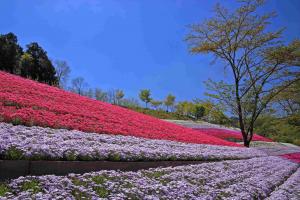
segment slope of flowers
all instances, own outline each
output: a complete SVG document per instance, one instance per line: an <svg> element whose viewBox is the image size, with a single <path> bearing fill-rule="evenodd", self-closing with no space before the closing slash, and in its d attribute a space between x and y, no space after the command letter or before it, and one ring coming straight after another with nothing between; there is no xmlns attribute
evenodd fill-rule
<svg viewBox="0 0 300 200"><path fill-rule="evenodd" d="M300 148L299 146L291 145L286 145L281 143L273 142L265 142L258 141L250 143L250 147L251 147L264 152L269 155L276 156L287 154L288 156L289 154L294 155L294 153L300 153Z"/></svg>
<svg viewBox="0 0 300 200"><path fill-rule="evenodd" d="M263 199L269 196L272 191L293 174L297 169L299 165L277 157L263 157L240 161L228 161L176 167L162 168L143 170L137 172L103 171L88 173L82 175L70 174L67 176L56 176L52 175L35 177L35 176L22 177L12 180L8 183L2 185L2 196L6 196L7 199L100 199L100 198L117 200L126 199L143 199L147 200L172 199ZM295 193L289 195L290 199L296 199Z"/></svg>
<svg viewBox="0 0 300 200"><path fill-rule="evenodd" d="M193 129L201 131L202 134L203 132L209 135L223 139L233 141L241 141L243 140L241 132L236 130L223 129L217 128L195 128ZM259 141L272 142L272 140L256 134L254 134L253 137L253 141Z"/></svg>
<svg viewBox="0 0 300 200"><path fill-rule="evenodd" d="M240 148L214 145L194 144L189 144L165 140L158 140L139 138L131 136L112 135L91 133L86 133L74 130L53 129L49 128L36 127L14 126L10 124L0 123L0 159L19 159L74 160L106 160L121 161L176 160L215 160L238 159L243 159L264 156L268 155L256 149L248 148Z"/></svg>
<svg viewBox="0 0 300 200"><path fill-rule="evenodd" d="M271 194L267 200L299 200L300 198L300 168L298 168L298 169L292 176L288 178L286 182L279 187L273 192Z"/></svg>
<svg viewBox="0 0 300 200"><path fill-rule="evenodd" d="M170 140L193 143L198 143L233 146L241 146L236 144L186 128L126 109L84 97L61 90L57 88L42 84L16 76L2 72L0 72L0 117L0 121L12 122L17 124L36 125L57 128L63 128L74 129L91 132L127 135L155 139L163 139Z"/></svg>
<svg viewBox="0 0 300 200"><path fill-rule="evenodd" d="M298 153L293 153L281 155L281 157L283 157L298 163L300 163L300 152L296 152Z"/></svg>
<svg viewBox="0 0 300 200"><path fill-rule="evenodd" d="M238 129L234 128L229 128L222 125L212 124L207 122L201 121L193 122L195 121L175 120L164 120L170 122L186 127L191 128L195 130L199 130L201 132L205 132L206 134L214 136L223 139L231 141L242 141L242 135L240 131ZM272 140L268 138L255 134L253 135L253 140L251 141L259 141L272 142Z"/></svg>

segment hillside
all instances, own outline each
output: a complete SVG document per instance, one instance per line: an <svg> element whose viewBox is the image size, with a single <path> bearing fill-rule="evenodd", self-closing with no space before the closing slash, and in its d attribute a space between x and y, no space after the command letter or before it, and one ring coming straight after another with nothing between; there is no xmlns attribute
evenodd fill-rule
<svg viewBox="0 0 300 200"><path fill-rule="evenodd" d="M240 145L208 135L203 132L190 129L149 116L116 106L84 97L53 87L6 73L0 71L0 121L11 122L14 124L23 124L29 126L35 125L45 127L73 129L89 132L104 133L109 134L133 136L154 139L162 139L169 140L192 143L221 145L230 146L240 146Z"/></svg>
<svg viewBox="0 0 300 200"><path fill-rule="evenodd" d="M242 134L239 129L230 127L226 127L221 125L213 124L207 122L201 121L195 121L175 120L165 120L185 127L191 128L195 130L198 130L212 136L220 138L225 140L237 142L241 142L243 141ZM272 140L270 139L257 134L253 134L253 138L252 139L253 141L257 141L272 142Z"/></svg>

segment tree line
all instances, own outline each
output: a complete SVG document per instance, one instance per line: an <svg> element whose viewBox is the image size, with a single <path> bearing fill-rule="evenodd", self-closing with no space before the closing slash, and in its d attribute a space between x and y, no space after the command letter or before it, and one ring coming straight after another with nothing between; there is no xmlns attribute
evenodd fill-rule
<svg viewBox="0 0 300 200"><path fill-rule="evenodd" d="M145 109L168 112L175 112L179 115L188 117L192 119L199 119L205 115L208 116L207 111L212 109L208 104L190 101L175 102L176 98L173 94L168 94L165 99L161 100L155 99L151 96L151 91L148 89L141 89L138 95L139 99L133 98L125 98L125 94L123 90L119 89L112 89L105 91L99 88L89 88L87 83L83 77L75 77L69 82L71 68L65 60L56 60L52 61L48 56L46 51L36 42L29 43L24 49L19 45L17 37L14 33L0 34L0 70L34 80L40 82L59 87L66 90L101 101L129 108L133 108L137 109L142 107L140 104L139 100L145 103ZM211 119L213 117L208 117L207 120Z"/></svg>
<svg viewBox="0 0 300 200"><path fill-rule="evenodd" d="M0 34L0 70L1 70L27 78L28 78L44 83L51 85L58 85L58 80L56 74L55 68L50 60L47 55L47 52L36 42L32 42L27 45L25 49L24 49L18 44L18 40L16 35L12 33L6 34Z"/></svg>

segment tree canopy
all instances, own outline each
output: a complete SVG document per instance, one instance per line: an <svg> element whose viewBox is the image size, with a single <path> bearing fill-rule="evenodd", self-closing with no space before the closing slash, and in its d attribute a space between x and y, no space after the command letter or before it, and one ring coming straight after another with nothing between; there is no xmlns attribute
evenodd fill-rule
<svg viewBox="0 0 300 200"><path fill-rule="evenodd" d="M0 35L0 69L10 73L20 75L23 77L28 78L44 83L51 85L57 85L58 81L55 69L47 55L47 53L38 43L34 42L30 43L31 44L26 45L26 49L25 53L18 43L17 36L12 33L7 33L9 34Z"/></svg>
<svg viewBox="0 0 300 200"><path fill-rule="evenodd" d="M166 107L166 110L168 113L169 107L174 106L175 102L175 98L177 97L173 96L175 95L169 94L166 98L164 102L164 103Z"/></svg>
<svg viewBox="0 0 300 200"><path fill-rule="evenodd" d="M215 16L199 24L194 24L189 26L190 32L186 39L189 45L190 51L195 54L205 54L209 53L215 56L215 61L220 60L232 75L231 80L216 82L211 80L207 82L208 89L212 92L210 96L216 98L228 108L239 120L239 124L243 137L245 146L249 146L252 139L255 121L275 97L299 79L299 75L300 45L300 40L295 40L287 44L283 41L282 35L283 29L281 28L275 31L270 31L268 27L274 17L274 12L261 14L256 10L265 4L263 0L246 0L241 2L241 6L232 11L225 8L219 4L214 8Z"/></svg>
<svg viewBox="0 0 300 200"><path fill-rule="evenodd" d="M144 102L145 102L145 103L147 109L147 105L150 101L151 103L152 98L151 97L151 91L148 89L144 89L142 90L141 90L139 94L139 98Z"/></svg>
<svg viewBox="0 0 300 200"><path fill-rule="evenodd" d="M14 74L19 73L19 66L20 58L23 53L23 51L21 47L18 43L17 36L12 33L7 33L9 34L0 35L0 70L3 70Z"/></svg>

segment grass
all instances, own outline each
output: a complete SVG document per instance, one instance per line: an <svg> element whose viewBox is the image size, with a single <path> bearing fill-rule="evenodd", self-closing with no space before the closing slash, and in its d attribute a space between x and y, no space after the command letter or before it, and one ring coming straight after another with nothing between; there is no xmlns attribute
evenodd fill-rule
<svg viewBox="0 0 300 200"><path fill-rule="evenodd" d="M24 192L25 191L31 190L32 192L32 193L36 194L37 193L42 192L42 190L40 186L38 181L34 180L32 180L30 181L24 182L21 188Z"/></svg>
<svg viewBox="0 0 300 200"><path fill-rule="evenodd" d="M0 183L0 197L4 197L7 192L11 192L10 191L9 187L5 184L4 183Z"/></svg>
<svg viewBox="0 0 300 200"><path fill-rule="evenodd" d="M23 151L13 146L11 147L6 151L5 156L4 154L5 159L10 160L19 160L23 159L24 155Z"/></svg>

